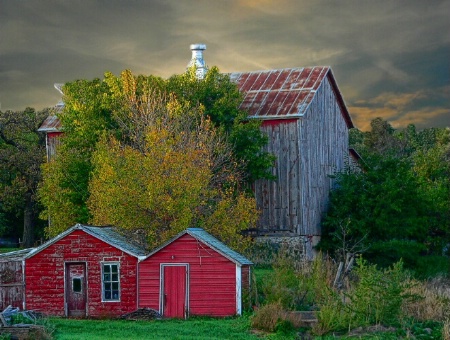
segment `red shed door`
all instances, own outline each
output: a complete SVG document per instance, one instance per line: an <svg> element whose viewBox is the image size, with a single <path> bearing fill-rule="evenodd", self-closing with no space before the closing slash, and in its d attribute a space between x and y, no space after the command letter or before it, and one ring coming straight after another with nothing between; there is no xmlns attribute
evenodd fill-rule
<svg viewBox="0 0 450 340"><path fill-rule="evenodd" d="M163 304L161 309L163 316L171 318L186 318L188 310L188 274L187 265L162 265L162 285L163 289L162 294L162 300Z"/></svg>
<svg viewBox="0 0 450 340"><path fill-rule="evenodd" d="M86 301L87 303L86 294L86 263L66 263L66 283L65 290L66 306L67 310L66 312L67 316L72 317L82 317L86 316Z"/></svg>

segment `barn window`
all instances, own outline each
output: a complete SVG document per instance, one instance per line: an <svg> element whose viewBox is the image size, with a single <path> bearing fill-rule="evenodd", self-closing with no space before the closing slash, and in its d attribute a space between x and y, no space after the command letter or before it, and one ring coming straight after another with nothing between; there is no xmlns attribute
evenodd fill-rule
<svg viewBox="0 0 450 340"><path fill-rule="evenodd" d="M103 263L102 268L102 285L103 291L102 295L103 301L120 301L120 286L119 263Z"/></svg>

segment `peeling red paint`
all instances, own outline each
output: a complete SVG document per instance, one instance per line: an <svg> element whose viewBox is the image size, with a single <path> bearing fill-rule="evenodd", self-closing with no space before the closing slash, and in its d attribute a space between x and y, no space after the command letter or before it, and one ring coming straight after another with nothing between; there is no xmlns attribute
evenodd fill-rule
<svg viewBox="0 0 450 340"><path fill-rule="evenodd" d="M80 230L76 230L70 234L29 258L25 261L26 308L46 313L50 315L65 316L65 279L64 270L65 264L73 262L86 263L87 275L87 316L96 316L121 315L136 309L137 265L137 258L130 255ZM120 275L121 297L119 302L102 302L101 261L115 261L120 262Z"/></svg>

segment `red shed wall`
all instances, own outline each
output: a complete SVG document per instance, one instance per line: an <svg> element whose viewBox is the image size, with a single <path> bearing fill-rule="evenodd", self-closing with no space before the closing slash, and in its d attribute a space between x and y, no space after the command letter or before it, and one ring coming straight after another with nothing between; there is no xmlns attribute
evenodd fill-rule
<svg viewBox="0 0 450 340"><path fill-rule="evenodd" d="M138 303L140 308L147 307L160 310L160 263L167 264L185 263L189 264L189 315L227 316L236 314L236 264L188 234L185 234L144 261L140 263L139 272L139 299Z"/></svg>
<svg viewBox="0 0 450 340"><path fill-rule="evenodd" d="M107 316L120 315L136 309L137 267L137 259L130 255L80 230L76 230L30 258L26 259L25 268L25 275L26 289L25 298L26 308L41 311L51 315L65 316L64 304L64 274L66 262L85 262L87 269L87 316ZM101 261L109 261L120 262L120 288L121 298L120 302L102 302L101 277Z"/></svg>

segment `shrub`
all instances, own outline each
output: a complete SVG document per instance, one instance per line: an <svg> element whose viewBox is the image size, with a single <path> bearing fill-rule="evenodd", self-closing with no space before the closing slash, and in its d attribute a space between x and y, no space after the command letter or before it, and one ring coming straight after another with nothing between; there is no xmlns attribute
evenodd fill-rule
<svg viewBox="0 0 450 340"><path fill-rule="evenodd" d="M265 281L262 288L266 303L272 304L279 303L283 308L293 310L297 309L297 308L300 303L300 296L301 296L299 280L296 274L292 262L279 255L275 263L273 272Z"/></svg>
<svg viewBox="0 0 450 340"><path fill-rule="evenodd" d="M277 326L278 320L284 320L285 314L281 303L275 302L277 303L270 303L265 305L258 309L252 318L251 323L252 327L270 332L274 332Z"/></svg>
<svg viewBox="0 0 450 340"><path fill-rule="evenodd" d="M312 329L315 334L321 335L334 330L336 331L364 326L379 324L388 325L396 325L401 321L402 313L402 304L408 297L406 290L409 286L407 275L402 266L402 262L398 262L388 269L381 270L377 269L376 265L370 265L360 257L357 261L357 266L354 271L355 279L350 289L346 292L338 292L329 286L324 291L322 299L319 302L319 310L317 314L319 323Z"/></svg>
<svg viewBox="0 0 450 340"><path fill-rule="evenodd" d="M378 270L375 265L369 265L364 259L358 258L355 273L358 279L356 283L355 288L346 295L349 301L346 308L351 315L351 322L349 326L363 326L373 324L380 324L389 325L396 324L399 320L405 290L407 281L405 281L407 276L403 269L403 265L401 261L396 263L390 268L383 270Z"/></svg>
<svg viewBox="0 0 450 340"><path fill-rule="evenodd" d="M333 281L336 274L336 266L329 257L322 256L322 254L318 254L313 261L309 261L300 256L293 256L293 252L282 247L277 254L273 266L273 271L266 278L261 288L266 303L271 303L280 302L283 307L288 310L307 310L314 309L318 302L325 298L327 293L327 289L333 285Z"/></svg>

